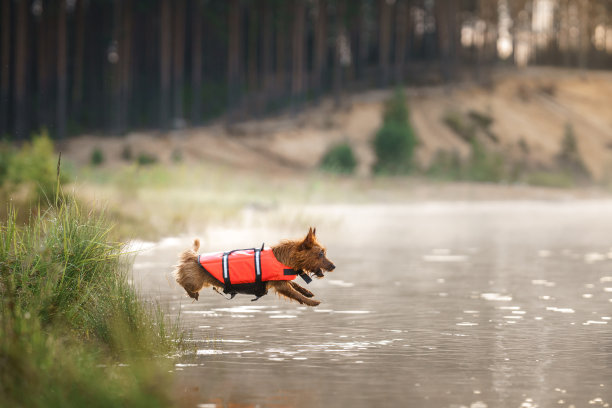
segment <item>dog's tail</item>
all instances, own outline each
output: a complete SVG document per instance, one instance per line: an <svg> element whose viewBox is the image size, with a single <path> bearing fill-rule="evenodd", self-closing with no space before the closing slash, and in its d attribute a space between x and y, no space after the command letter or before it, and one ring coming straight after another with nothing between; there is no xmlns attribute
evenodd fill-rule
<svg viewBox="0 0 612 408"><path fill-rule="evenodd" d="M179 266L187 264L191 262L197 262L198 256L198 249L200 249L200 240L196 238L193 241L193 247L184 251L180 253L179 258L180 264L176 266L178 270L181 267Z"/></svg>
<svg viewBox="0 0 612 408"><path fill-rule="evenodd" d="M200 242L198 238L194 239L194 240L192 249L188 249L184 251L179 254L179 265L175 265L175 270L174 268L173 274L177 281L177 282L181 283L181 271L185 265L189 265L197 261L197 252L200 246Z"/></svg>
<svg viewBox="0 0 612 408"><path fill-rule="evenodd" d="M202 286L202 282L195 279L198 275L193 273L193 269L198 262L197 252L200 246L200 240L195 238L192 249L188 249L179 254L179 264L174 266L173 275L175 279L187 292L189 296L197 300L199 296L198 292Z"/></svg>

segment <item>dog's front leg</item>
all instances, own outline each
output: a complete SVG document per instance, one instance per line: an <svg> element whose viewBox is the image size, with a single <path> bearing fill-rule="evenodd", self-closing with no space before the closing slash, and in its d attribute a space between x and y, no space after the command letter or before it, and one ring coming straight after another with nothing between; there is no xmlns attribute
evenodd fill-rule
<svg viewBox="0 0 612 408"><path fill-rule="evenodd" d="M305 288L296 283L292 281L289 281L291 287L305 296L309 298L313 297L315 295L314 294Z"/></svg>
<svg viewBox="0 0 612 408"><path fill-rule="evenodd" d="M289 298L295 300L301 304L305 304L309 306L316 306L320 304L320 301L319 301L306 297L294 289L291 284L287 281L271 281L269 286L281 295Z"/></svg>

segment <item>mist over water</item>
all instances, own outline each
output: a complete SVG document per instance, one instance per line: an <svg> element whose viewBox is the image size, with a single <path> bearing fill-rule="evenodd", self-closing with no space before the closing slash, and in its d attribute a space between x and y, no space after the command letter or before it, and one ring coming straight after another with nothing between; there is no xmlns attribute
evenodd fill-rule
<svg viewBox="0 0 612 408"><path fill-rule="evenodd" d="M281 216L315 221L319 240L327 246L329 258L338 266L335 271L307 286L322 303L316 309L285 301L271 294L253 303L244 295L229 301L210 290L202 291L199 302L192 302L168 276L178 252L191 245L190 238L168 239L145 249L135 258L134 281L145 293L181 316L197 351L182 357L176 367L179 399L195 406L218 407L234 404L293 407L327 406L332 407L410 406L421 407L560 407L609 406L612 402L612 207L611 201L559 202L519 202L421 203L405 205L317 206L257 214L258 223L245 216L245 224L232 228L209 228L204 235L202 251L241 248L300 236L302 230L269 227Z"/></svg>

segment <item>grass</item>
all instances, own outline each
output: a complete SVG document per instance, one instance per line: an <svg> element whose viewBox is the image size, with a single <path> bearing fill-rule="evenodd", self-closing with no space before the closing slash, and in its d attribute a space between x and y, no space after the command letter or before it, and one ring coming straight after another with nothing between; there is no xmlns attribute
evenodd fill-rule
<svg viewBox="0 0 612 408"><path fill-rule="evenodd" d="M529 172L525 177L525 182L530 185L536 186L556 188L573 188L576 184L574 177L566 172L538 171Z"/></svg>
<svg viewBox="0 0 612 408"><path fill-rule="evenodd" d="M435 154L429 167L426 171L426 175L432 178L447 181L457 181L462 179L463 175L463 164L458 152L454 151L438 150Z"/></svg>
<svg viewBox="0 0 612 408"><path fill-rule="evenodd" d="M0 225L0 400L8 406L21 407L140 406L169 406L168 384L171 361L163 356L176 353L183 343L178 325L167 320L158 306L145 304L128 282L129 264L123 244L111 241L109 222L103 212L85 211L74 200L58 194L54 204L44 211L39 209L27 225L19 225L15 211L10 209L8 219Z"/></svg>

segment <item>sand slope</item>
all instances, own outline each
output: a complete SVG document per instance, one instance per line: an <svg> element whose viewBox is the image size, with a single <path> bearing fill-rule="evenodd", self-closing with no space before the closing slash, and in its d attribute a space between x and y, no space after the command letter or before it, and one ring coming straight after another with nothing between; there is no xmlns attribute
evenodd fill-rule
<svg viewBox="0 0 612 408"><path fill-rule="evenodd" d="M597 180L612 175L612 73L539 68L497 74L492 86L487 88L472 84L406 89L412 120L420 141L417 158L421 166L427 166L436 151L441 149L457 151L463 158L469 154L469 145L446 126L441 119L447 111L469 112L473 110L490 115L494 120L491 129L499 139L499 143L489 143L489 147L499 151L511 159L537 166L550 166L559 150L566 123L571 123L578 142L579 151L589 170ZM162 162L171 162L173 157L180 156L184 162L206 161L255 170L292 172L315 168L329 146L347 140L354 148L359 160L359 174L366 175L375 159L370 142L381 122L382 105L391 90L366 92L349 96L341 108L336 109L331 100L326 100L295 115L288 114L261 120L253 120L228 126L223 121L202 127L166 132L134 132L122 138L86 135L71 139L63 149L66 156L80 164L89 164L92 150L97 147L104 151L107 167L124 163L122 152L128 145L135 158L141 151L155 156ZM528 147L527 153L519 144L522 139Z"/></svg>

